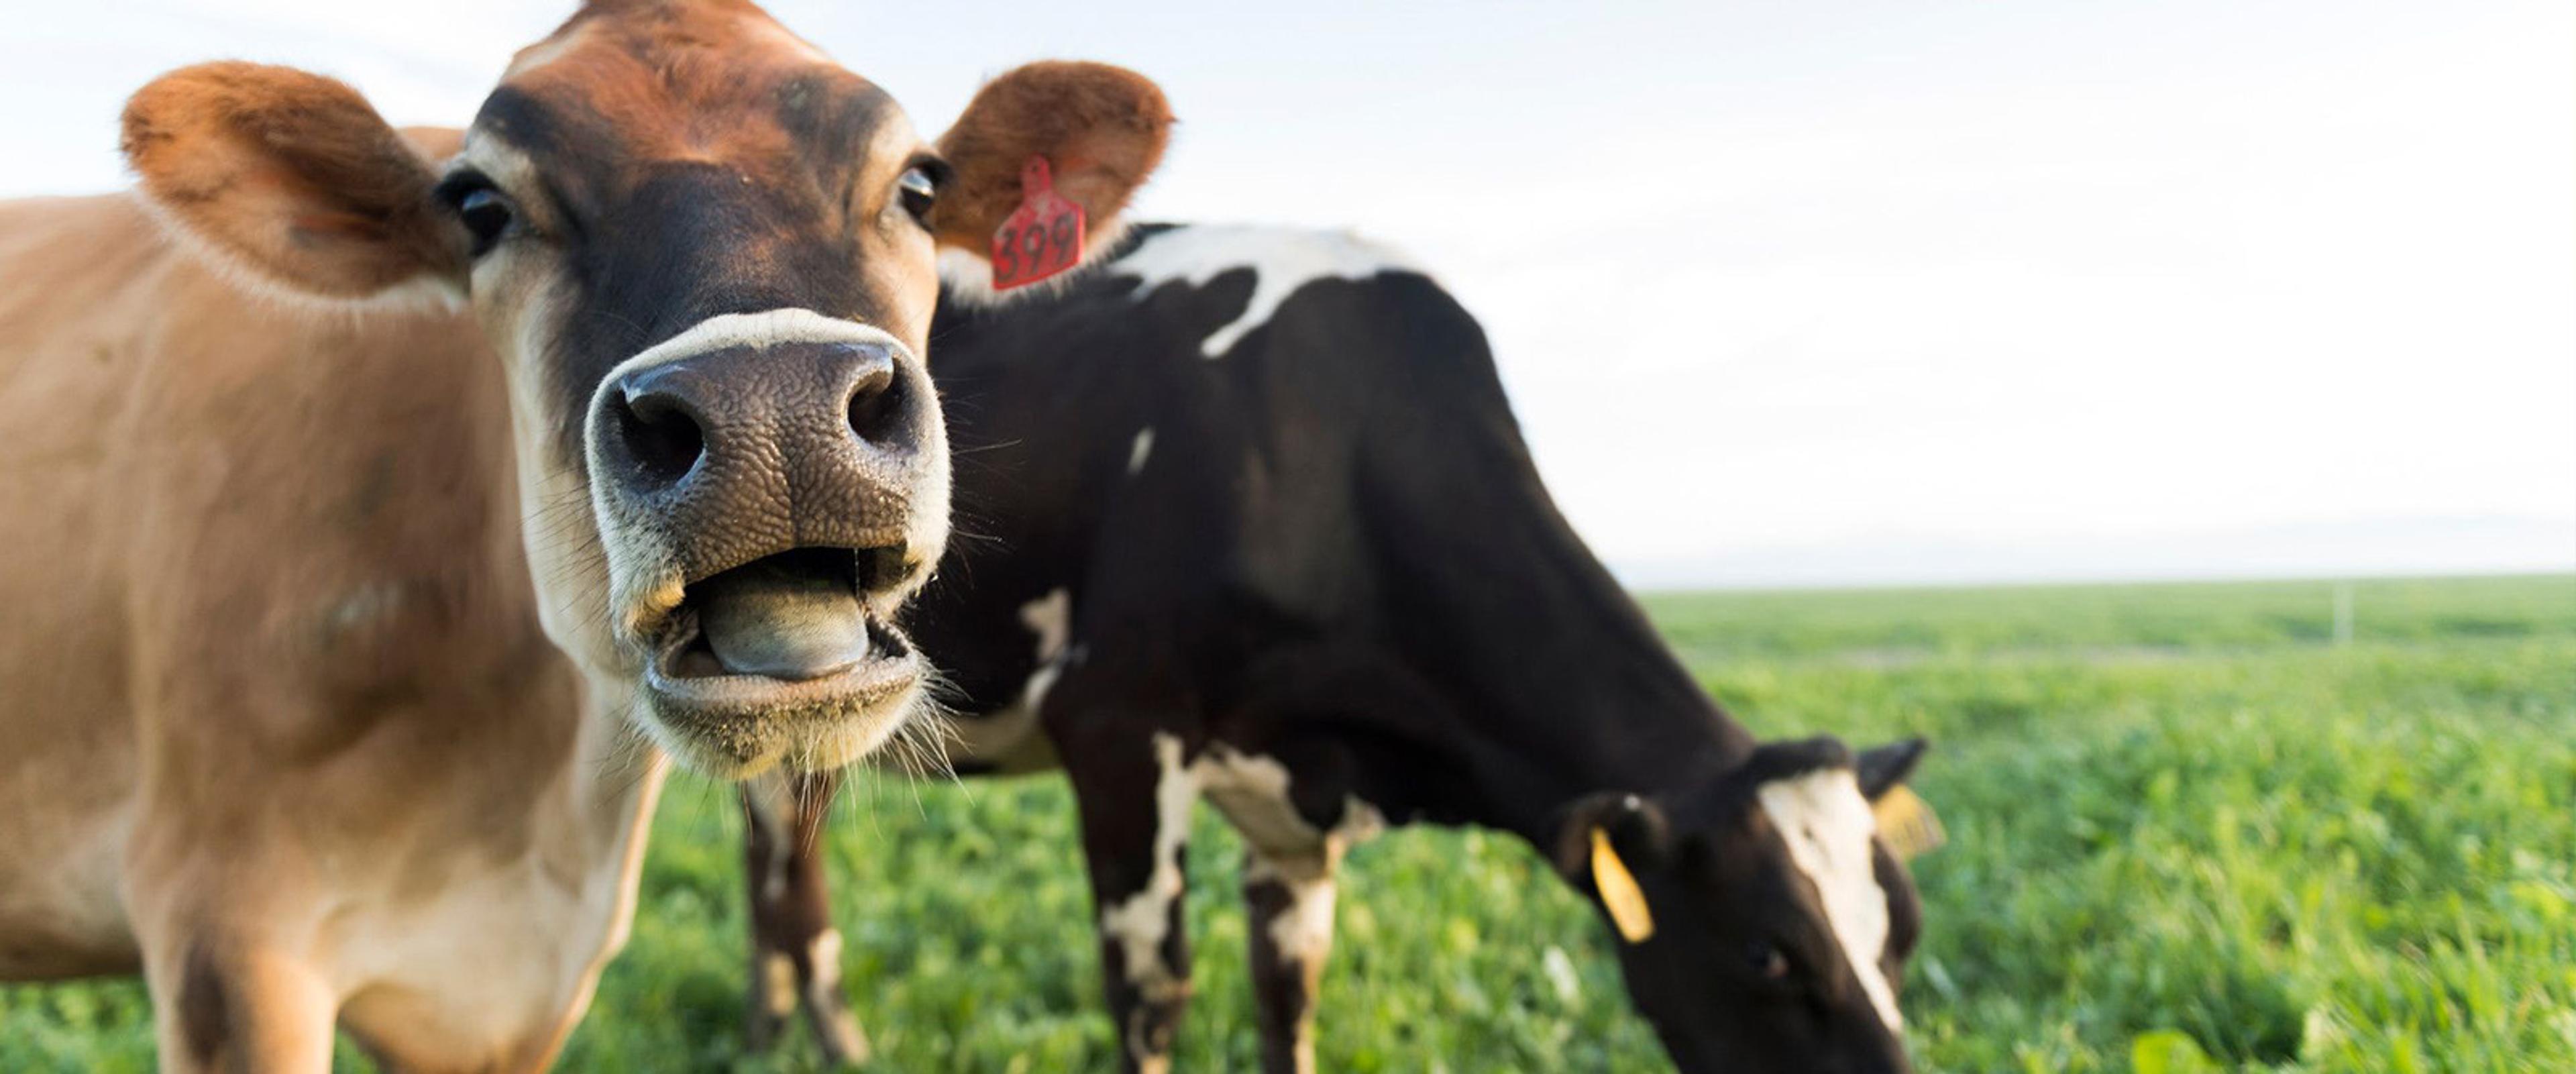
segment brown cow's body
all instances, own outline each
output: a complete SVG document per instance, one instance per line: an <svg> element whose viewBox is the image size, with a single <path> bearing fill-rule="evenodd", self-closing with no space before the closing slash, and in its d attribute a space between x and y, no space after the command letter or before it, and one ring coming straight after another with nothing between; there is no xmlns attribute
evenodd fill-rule
<svg viewBox="0 0 2576 1074"><path fill-rule="evenodd" d="M311 1032L310 1012L279 1011L278 995L337 1008L351 1030L405 1070L529 1066L551 1054L625 928L643 827L664 763L627 731L541 631L521 539L502 368L463 314L315 310L252 300L176 246L133 198L117 196L0 204L0 278L41 283L0 292L0 446L0 599L11 611L0 657L0 865L0 978L41 978L153 969L153 989L183 1016L162 1028L165 1057L209 1037ZM231 995L262 970L288 979L249 982L270 1000L247 1006ZM273 1051L328 1057L328 1034Z"/></svg>
<svg viewBox="0 0 2576 1074"><path fill-rule="evenodd" d="M1056 162L1060 189L1105 229L1160 156L1171 114L1150 80L1097 63L1031 63L988 83L935 148L887 94L740 0L595 0L517 57L465 131L396 131L351 87L308 72L222 60L162 75L127 102L121 142L141 195L0 206L0 597L13 617L0 632L0 979L142 970L151 984L164 1071L327 1071L337 1023L398 1070L531 1070L552 1057L627 925L649 807L671 755L717 777L844 765L915 725L927 666L894 621L947 542L949 456L924 356L940 246L975 256L1006 212L992 195L1037 156Z"/></svg>

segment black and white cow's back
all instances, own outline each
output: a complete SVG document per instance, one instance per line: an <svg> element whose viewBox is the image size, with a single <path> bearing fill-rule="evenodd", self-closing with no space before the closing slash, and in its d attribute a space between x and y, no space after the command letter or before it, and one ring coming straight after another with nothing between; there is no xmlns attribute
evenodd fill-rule
<svg viewBox="0 0 2576 1074"><path fill-rule="evenodd" d="M1797 1069L1903 1070L1892 982L1917 928L1910 881L1872 838L1867 801L1902 776L1913 748L1856 759L1831 740L1762 746L1709 701L1555 509L1522 442L1480 326L1432 278L1386 247L1343 233L1236 227L1140 226L1096 269L1043 295L995 304L952 286L933 328L955 462L956 541L911 627L950 681L961 773L1063 766L1080 803L1112 1009L1130 1069L1162 1067L1188 991L1181 860L1190 804L1205 796L1246 836L1253 969L1270 1068L1310 1070L1312 989L1330 944L1334 871L1347 845L1388 822L1474 823L1518 832L1597 898L1586 838L1625 859L1660 925L1621 948L1634 995L1685 1067L1768 1056ZM1765 1009L1766 997L1798 999L1814 1025Z"/></svg>
<svg viewBox="0 0 2576 1074"><path fill-rule="evenodd" d="M1501 404L1478 325L1399 253L1350 234L1267 228L1147 225L1130 234L1106 267L1056 294L991 310L944 304L937 331L956 356L937 371L944 395L962 404L952 427L962 481L956 514L967 539L944 567L943 598L919 614L954 688L965 772L1007 757L1035 726L1034 709L1067 668L1094 656L1082 637L1153 638L1212 657L1273 644L1276 632L1384 631L1378 562L1364 533L1362 453L1376 423L1415 420L1425 400L1454 399L1456 409ZM1439 370L1419 358L1446 354L1465 367ZM1215 671L1227 662L1192 660L1187 669Z"/></svg>

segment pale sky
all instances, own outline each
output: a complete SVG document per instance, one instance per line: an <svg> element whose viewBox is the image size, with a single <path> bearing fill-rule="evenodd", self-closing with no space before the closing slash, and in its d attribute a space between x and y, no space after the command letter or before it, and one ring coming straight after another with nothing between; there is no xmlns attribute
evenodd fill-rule
<svg viewBox="0 0 2576 1074"><path fill-rule="evenodd" d="M925 132L942 128L982 78L1030 58L1118 61L1158 78L1184 121L1140 212L1153 218L1353 226L1422 260L1483 320L1554 495L1607 560L1639 582L1770 584L2576 568L2576 7L2563 0L1883 3L1373 4L1310 0L1263 15L1200 3L898 4L783 1L768 6L790 27L896 93ZM212 0L202 3L53 4L11 16L0 40L0 116L11 136L0 197L120 186L113 122L122 97L163 69L222 56L298 64L351 80L397 122L463 123L513 52L561 20L566 4Z"/></svg>

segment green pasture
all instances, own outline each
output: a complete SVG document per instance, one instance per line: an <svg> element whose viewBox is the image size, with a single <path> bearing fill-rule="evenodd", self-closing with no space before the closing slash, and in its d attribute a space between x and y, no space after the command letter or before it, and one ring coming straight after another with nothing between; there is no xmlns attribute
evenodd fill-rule
<svg viewBox="0 0 2576 1074"><path fill-rule="evenodd" d="M2576 575L2338 583L2326 582L1685 594L1650 597L1652 613L1710 691L1767 736L1832 730L1859 744L1923 733L1939 746L1915 782L1948 824L1952 845L1915 863L1929 931L1905 983L1911 1039L1924 1069L1943 1071L2576 1071ZM1108 1070L1114 1045L1097 997L1097 962L1068 795L1056 777L957 785L872 777L848 794L829 838L849 986L884 1071ZM1335 1071L1653 1070L1662 1061L1648 1032L1628 1011L1603 930L1522 844L1490 832L1405 830L1355 850L1346 869L1339 940L1321 1014L1321 1063ZM673 782L659 815L632 944L612 966L562 1065L581 1071L804 1070L813 1060L801 1037L779 1057L746 1059L738 1043L745 965L736 817L725 789L686 777ZM149 1071L152 1033L140 986L121 983L0 987L0 1071ZM1178 1070L1255 1068L1233 839L1202 809L1190 873L1198 984Z"/></svg>

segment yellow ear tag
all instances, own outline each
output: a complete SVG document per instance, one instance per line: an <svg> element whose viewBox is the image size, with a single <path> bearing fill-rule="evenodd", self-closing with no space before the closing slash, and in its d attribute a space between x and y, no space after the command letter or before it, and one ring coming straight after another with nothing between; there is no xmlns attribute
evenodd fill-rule
<svg viewBox="0 0 2576 1074"><path fill-rule="evenodd" d="M1652 936L1654 925L1643 894L1635 879L1611 846L1606 833L1599 827L1591 830L1591 867L1596 888L1618 931L1627 943L1640 943Z"/></svg>
<svg viewBox="0 0 2576 1074"><path fill-rule="evenodd" d="M1884 792L1872 805L1880 837L1901 861L1939 848L1946 843L1946 834L1937 816L1927 803L1907 787L1900 784Z"/></svg>

